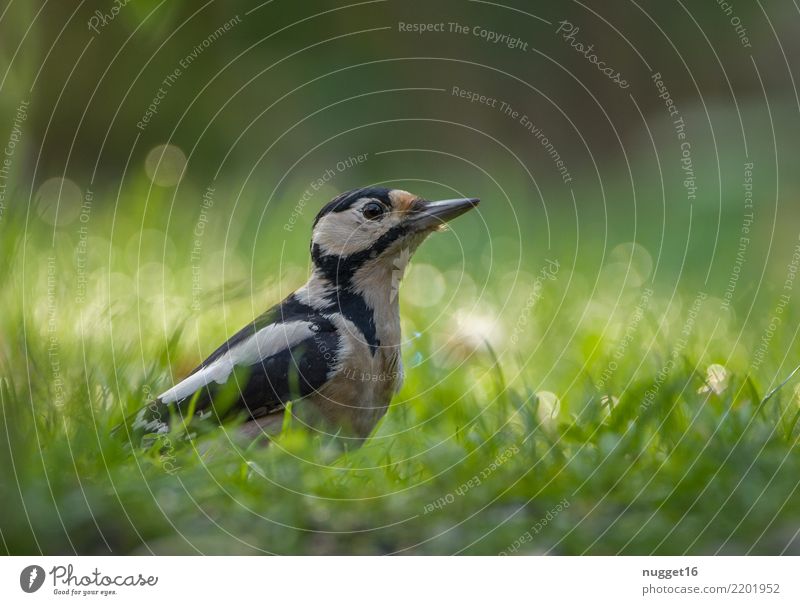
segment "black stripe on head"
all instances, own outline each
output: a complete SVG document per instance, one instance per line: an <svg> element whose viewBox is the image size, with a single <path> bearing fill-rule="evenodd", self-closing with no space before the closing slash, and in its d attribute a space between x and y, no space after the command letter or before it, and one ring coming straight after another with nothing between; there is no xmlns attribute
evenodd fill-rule
<svg viewBox="0 0 800 605"><path fill-rule="evenodd" d="M345 257L333 255L323 255L319 244L312 244L312 258L315 265L326 279L336 288L326 297L326 312L338 312L354 323L362 333L373 355L381 343L377 337L373 311L367 304L363 296L352 290L352 279L356 271L368 260L376 258L394 242L408 233L408 226L399 225L392 228L379 238L374 246Z"/></svg>
<svg viewBox="0 0 800 605"><path fill-rule="evenodd" d="M373 246L347 256L324 255L320 246L316 243L312 244L311 251L313 263L332 284L337 287L348 287L356 271L367 261L376 258L390 247L395 241L409 233L409 226L400 224L391 228L378 239Z"/></svg>
<svg viewBox="0 0 800 605"><path fill-rule="evenodd" d="M391 202L389 195L392 189L380 187L365 187L342 193L324 206L319 212L314 220L312 229L322 217L332 212L342 212L352 207L360 198L373 198L381 201L391 207Z"/></svg>

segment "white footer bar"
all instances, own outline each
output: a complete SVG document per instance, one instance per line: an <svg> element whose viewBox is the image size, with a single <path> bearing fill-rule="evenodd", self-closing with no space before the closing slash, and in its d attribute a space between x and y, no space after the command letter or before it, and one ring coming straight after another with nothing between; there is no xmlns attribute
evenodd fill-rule
<svg viewBox="0 0 800 605"><path fill-rule="evenodd" d="M197 599L197 603L289 603L413 605L441 602L447 603L491 605L499 603L708 603L800 603L798 559L794 558L734 557L299 557L0 557L0 603L165 603L169 599Z"/></svg>

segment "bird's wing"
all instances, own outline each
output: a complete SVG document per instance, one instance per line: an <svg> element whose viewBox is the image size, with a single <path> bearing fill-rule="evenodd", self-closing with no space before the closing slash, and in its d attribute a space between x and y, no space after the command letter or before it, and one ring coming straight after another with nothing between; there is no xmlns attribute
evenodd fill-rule
<svg viewBox="0 0 800 605"><path fill-rule="evenodd" d="M244 411L252 417L258 417L283 408L288 401L304 397L321 388L338 368L339 335L333 323L323 316L309 312L297 312L296 308L283 304L269 311L241 330L213 353L186 378L159 396L156 410L151 406L145 409L151 412L138 415L133 427L159 433L168 429L168 413L164 413L163 405L175 406L180 413L197 392L194 412L199 413L214 407L216 399L224 398L231 407L225 410L216 410L221 417L229 412Z"/></svg>
<svg viewBox="0 0 800 605"><path fill-rule="evenodd" d="M288 362L294 357L295 347L313 338L313 324L304 320L271 324L252 333L249 337L230 347L223 354L200 365L192 374L170 389L158 396L163 403L177 403L189 397L202 388L213 384L224 385L232 378L235 368L251 368L257 371L261 365L269 377L279 382L282 372L289 369ZM280 359L285 363L275 363Z"/></svg>

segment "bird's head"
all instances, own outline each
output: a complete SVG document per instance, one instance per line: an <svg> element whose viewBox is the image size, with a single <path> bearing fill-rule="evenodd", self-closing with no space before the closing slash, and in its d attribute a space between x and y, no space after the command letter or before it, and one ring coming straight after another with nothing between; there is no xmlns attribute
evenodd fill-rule
<svg viewBox="0 0 800 605"><path fill-rule="evenodd" d="M474 198L453 199L433 202L399 189L369 187L343 193L324 206L315 219L312 232L311 250L314 266L327 277L340 285L352 279L356 272L364 266L378 267L396 265L398 256L408 257L428 235L444 226L446 222L464 213L478 205L479 200Z"/></svg>

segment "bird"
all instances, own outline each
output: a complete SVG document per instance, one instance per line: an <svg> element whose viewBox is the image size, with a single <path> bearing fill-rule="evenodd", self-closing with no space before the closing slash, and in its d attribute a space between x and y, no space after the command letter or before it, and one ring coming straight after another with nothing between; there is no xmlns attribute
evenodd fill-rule
<svg viewBox="0 0 800 605"><path fill-rule="evenodd" d="M313 222L310 246L311 272L307 282L276 305L254 319L215 350L185 378L167 390L132 417L133 434L156 436L169 432L174 418L213 417L220 423L234 416L244 417L240 432L250 438L273 437L280 432L286 407L291 402L292 415L310 430L347 440L358 448L370 435L386 412L394 394L400 389L404 378L401 354L401 326L398 289L407 262L426 237L479 204L477 197L430 201L400 189L370 186L343 192L321 208Z"/></svg>

